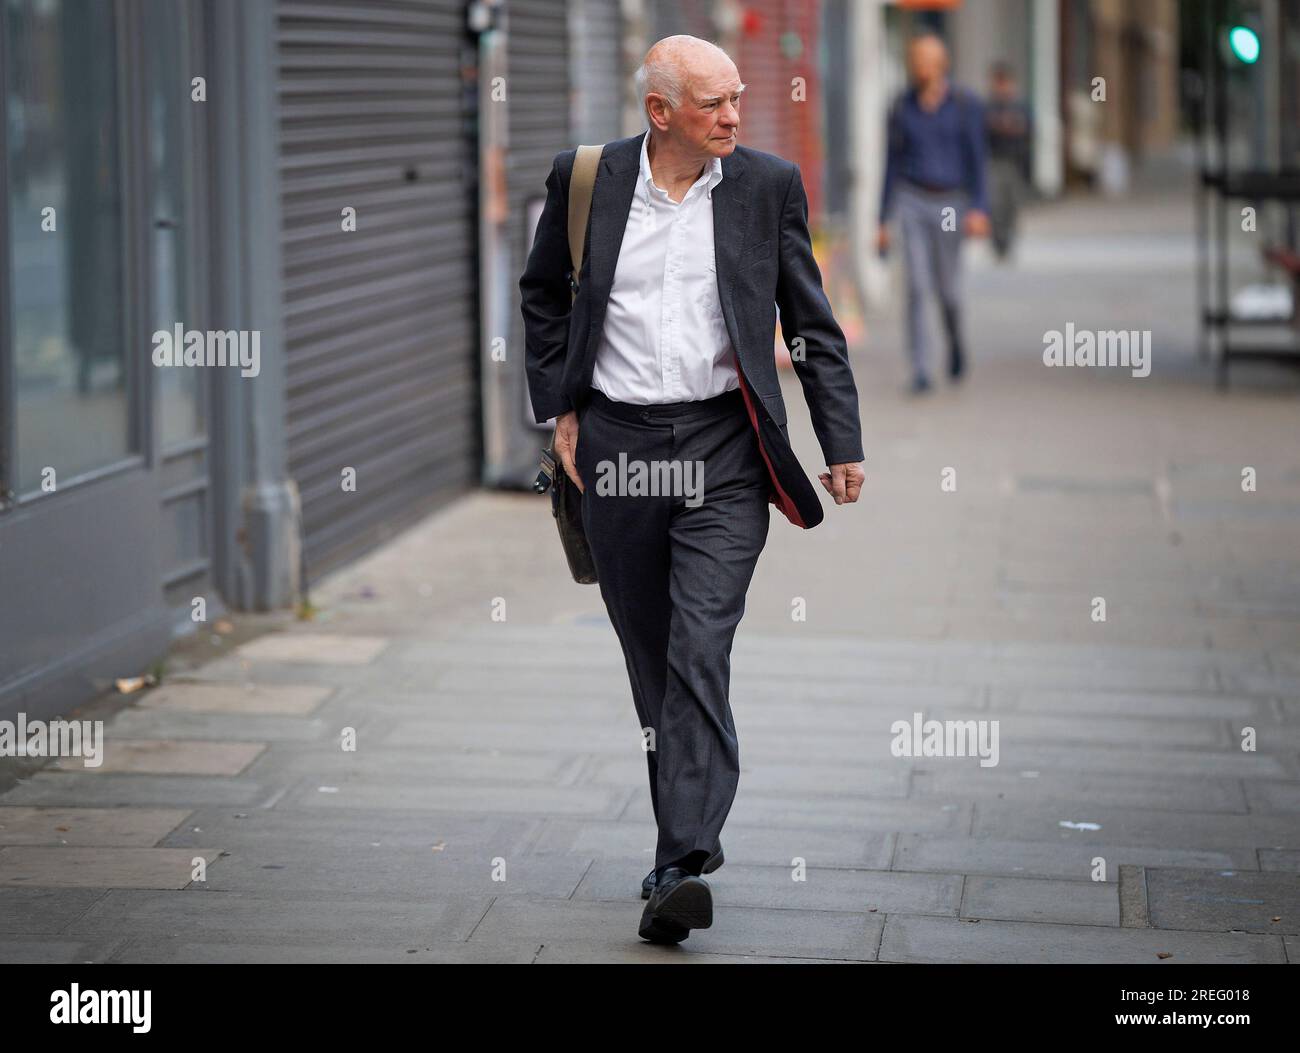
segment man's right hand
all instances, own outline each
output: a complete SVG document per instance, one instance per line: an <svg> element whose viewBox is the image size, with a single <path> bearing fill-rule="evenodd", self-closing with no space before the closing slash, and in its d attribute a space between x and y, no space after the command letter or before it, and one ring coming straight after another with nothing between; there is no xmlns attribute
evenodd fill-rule
<svg viewBox="0 0 1300 1053"><path fill-rule="evenodd" d="M879 228L877 236L877 250L882 255L888 251L890 244L890 236L888 228L882 224Z"/></svg>
<svg viewBox="0 0 1300 1053"><path fill-rule="evenodd" d="M556 418L556 430L554 440L554 451L570 480L577 486L580 493L585 492L585 488L576 468L575 461L579 429L577 412L571 409Z"/></svg>

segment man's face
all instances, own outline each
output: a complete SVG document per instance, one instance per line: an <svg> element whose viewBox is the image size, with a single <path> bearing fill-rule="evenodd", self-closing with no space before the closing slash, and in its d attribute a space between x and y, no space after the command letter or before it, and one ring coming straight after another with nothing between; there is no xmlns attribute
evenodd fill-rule
<svg viewBox="0 0 1300 1053"><path fill-rule="evenodd" d="M720 59L688 71L687 87L680 106L668 112L668 132L683 149L696 153L703 159L729 156L737 145L740 120L739 107L743 87L734 64Z"/></svg>
<svg viewBox="0 0 1300 1053"><path fill-rule="evenodd" d="M908 53L908 65L910 77L914 85L921 87L936 83L945 76L948 64L946 48L936 39L927 37L913 42Z"/></svg>

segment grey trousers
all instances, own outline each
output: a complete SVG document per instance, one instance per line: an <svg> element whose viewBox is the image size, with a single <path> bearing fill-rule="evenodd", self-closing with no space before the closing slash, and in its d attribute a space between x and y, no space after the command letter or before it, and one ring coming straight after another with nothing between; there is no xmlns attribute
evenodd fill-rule
<svg viewBox="0 0 1300 1053"><path fill-rule="evenodd" d="M992 238L995 249L1000 256L1006 256L1015 240L1019 210L1026 194L1026 185L1018 162L1002 158L991 159L988 167L989 179L990 217Z"/></svg>
<svg viewBox="0 0 1300 1053"><path fill-rule="evenodd" d="M698 874L703 861L715 850L739 783L739 749L729 701L731 645L745 606L745 596L769 527L768 477L738 389L710 400L651 407L611 401L598 391L580 415L576 466L584 483L583 520L607 610L621 644L645 744L652 806L658 827L655 870L677 863ZM696 464L702 484L698 494L602 493L598 477L622 456L626 462Z"/></svg>
<svg viewBox="0 0 1300 1053"><path fill-rule="evenodd" d="M963 348L960 281L961 225L968 206L968 196L961 191L933 192L903 181L897 189L896 206L902 237L907 278L908 344L914 376L928 377L931 354L926 314L928 297L937 295L950 347ZM952 229L943 230L943 209L953 207Z"/></svg>

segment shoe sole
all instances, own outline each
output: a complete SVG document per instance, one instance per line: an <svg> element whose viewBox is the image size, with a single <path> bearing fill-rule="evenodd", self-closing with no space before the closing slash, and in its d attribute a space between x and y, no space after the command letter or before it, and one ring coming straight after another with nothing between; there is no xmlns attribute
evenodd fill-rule
<svg viewBox="0 0 1300 1053"><path fill-rule="evenodd" d="M643 918L638 933L641 938L649 942L659 944L675 944L681 942L689 937L689 930L683 927L653 916L648 919Z"/></svg>
<svg viewBox="0 0 1300 1053"><path fill-rule="evenodd" d="M641 937L651 942L677 943L687 938L691 928L711 928L713 914L711 891L707 883L697 877L687 877L671 888L652 914L644 915L638 932Z"/></svg>
<svg viewBox="0 0 1300 1053"><path fill-rule="evenodd" d="M720 848L717 854L711 857L707 860L702 868L702 874L710 874L716 871L725 861L725 857L721 848ZM654 886L653 884L648 887L643 883L641 891L641 899L648 900L652 894Z"/></svg>

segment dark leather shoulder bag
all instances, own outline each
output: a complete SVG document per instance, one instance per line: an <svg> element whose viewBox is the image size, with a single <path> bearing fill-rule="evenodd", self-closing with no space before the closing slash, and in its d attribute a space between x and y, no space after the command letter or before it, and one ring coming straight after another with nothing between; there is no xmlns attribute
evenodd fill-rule
<svg viewBox="0 0 1300 1053"><path fill-rule="evenodd" d="M534 485L536 492L543 493L550 488L553 513L570 571L575 582L585 584L596 583L598 579L582 522L582 494L567 475L555 451L555 434L553 430L549 447L542 452L541 469ZM581 271L587 222L589 217L597 169L603 146L578 146L570 181L568 199L568 237L572 267L570 275L571 303L576 299L578 289L577 278Z"/></svg>

